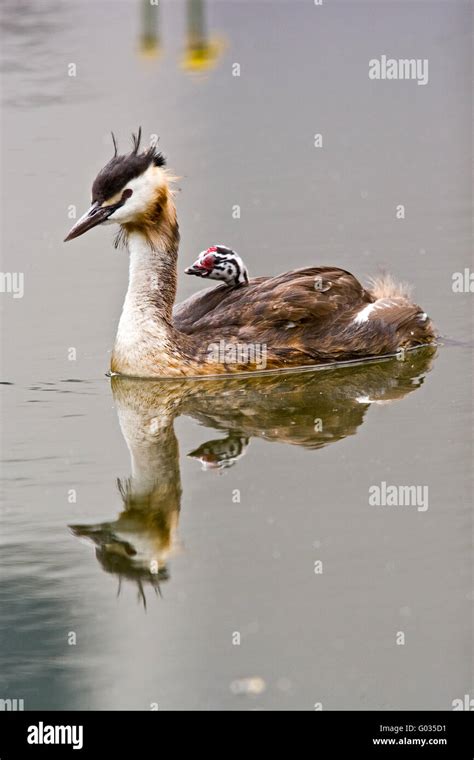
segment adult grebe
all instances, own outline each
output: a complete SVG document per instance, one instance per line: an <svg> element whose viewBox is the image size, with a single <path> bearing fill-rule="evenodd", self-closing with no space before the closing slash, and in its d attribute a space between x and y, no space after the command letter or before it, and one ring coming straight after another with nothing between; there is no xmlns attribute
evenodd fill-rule
<svg viewBox="0 0 474 760"><path fill-rule="evenodd" d="M129 285L120 319L111 362L111 372L138 377L195 376L249 371L257 367L252 351L231 352L233 359L229 363L226 351L220 356L215 349L216 344L265 347L266 369L277 369L378 356L432 342L435 336L432 323L420 307L411 302L403 292L387 281L366 290L350 272L332 267L314 267L292 271L273 277L252 278L242 289L222 285L188 300L181 308L183 319L173 319L179 234L170 176L166 173L164 156L153 147L140 152L141 129L133 139L133 149L128 155L115 155L99 173L93 183L91 207L72 228L65 240L71 240L98 225L116 223L120 226L118 239L125 243L130 253Z"/></svg>

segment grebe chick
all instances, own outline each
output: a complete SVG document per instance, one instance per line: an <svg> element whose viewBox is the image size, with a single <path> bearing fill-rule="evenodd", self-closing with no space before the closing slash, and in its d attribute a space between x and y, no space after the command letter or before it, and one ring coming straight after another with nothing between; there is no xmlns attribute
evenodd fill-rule
<svg viewBox="0 0 474 760"><path fill-rule="evenodd" d="M198 259L189 267L185 269L184 273L210 279L223 281L228 287L235 287L249 283L248 271L241 257L233 250L225 246L219 245L215 245L200 253Z"/></svg>

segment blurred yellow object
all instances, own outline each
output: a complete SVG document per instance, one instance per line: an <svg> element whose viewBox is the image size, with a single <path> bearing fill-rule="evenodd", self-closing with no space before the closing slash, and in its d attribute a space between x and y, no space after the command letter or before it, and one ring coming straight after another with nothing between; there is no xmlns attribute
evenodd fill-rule
<svg viewBox="0 0 474 760"><path fill-rule="evenodd" d="M158 39L148 36L141 37L139 50L141 58L148 59L155 59L161 57L162 49Z"/></svg>
<svg viewBox="0 0 474 760"><path fill-rule="evenodd" d="M214 67L225 46L223 41L214 39L210 41L205 41L198 43L189 44L184 54L182 62L182 68L188 71L196 72L209 70Z"/></svg>
<svg viewBox="0 0 474 760"><path fill-rule="evenodd" d="M152 3L151 0L141 0L141 34L139 40L139 52L142 58L149 59L154 59L160 56L161 52L161 47L159 37L159 12L158 1Z"/></svg>

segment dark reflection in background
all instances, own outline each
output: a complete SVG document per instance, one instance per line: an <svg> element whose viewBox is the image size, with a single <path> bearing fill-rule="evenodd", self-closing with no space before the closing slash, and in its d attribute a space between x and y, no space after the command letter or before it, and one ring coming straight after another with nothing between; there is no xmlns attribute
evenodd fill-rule
<svg viewBox="0 0 474 760"><path fill-rule="evenodd" d="M190 71L205 71L213 66L217 61L222 45L222 43L210 38L208 34L206 19L206 4L205 0L187 0L186 4L187 18L187 40L186 49L183 61L184 68Z"/></svg>
<svg viewBox="0 0 474 760"><path fill-rule="evenodd" d="M192 73L202 73L212 68L216 63L223 48L223 40L211 36L208 31L206 1L202 0L186 0L185 10L186 20L185 28L186 32L185 47L181 62L183 69ZM157 2L152 3L148 0L140 0L140 39L139 48L141 53L144 57L152 59L158 56L166 46L167 39L160 37L160 16L161 10Z"/></svg>
<svg viewBox="0 0 474 760"><path fill-rule="evenodd" d="M159 19L160 9L157 3L152 4L149 0L141 0L141 26L140 49L141 53L150 58L156 57L160 53L159 24Z"/></svg>

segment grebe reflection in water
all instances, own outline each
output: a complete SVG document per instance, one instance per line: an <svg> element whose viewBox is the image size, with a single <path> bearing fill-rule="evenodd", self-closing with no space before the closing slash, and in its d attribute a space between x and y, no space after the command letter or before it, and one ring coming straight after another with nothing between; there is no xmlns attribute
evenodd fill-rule
<svg viewBox="0 0 474 760"><path fill-rule="evenodd" d="M136 583L141 597L145 601L144 585L151 585L155 590L169 577L168 562L179 551L178 526L182 491L180 474L178 441L174 429L174 421L178 416L185 415L223 434L224 438L210 440L187 455L203 461L203 457L217 468L224 467L253 454L249 443L253 437L317 450L358 432L372 403L387 403L400 400L420 387L430 369L436 349L428 347L411 352L401 361L393 359L308 373L208 380L168 380L156 381L112 378L111 384L120 424L131 458L131 476L118 481L123 507L117 518L101 524L69 526L75 535L91 540L96 547L96 557L104 571Z"/></svg>

